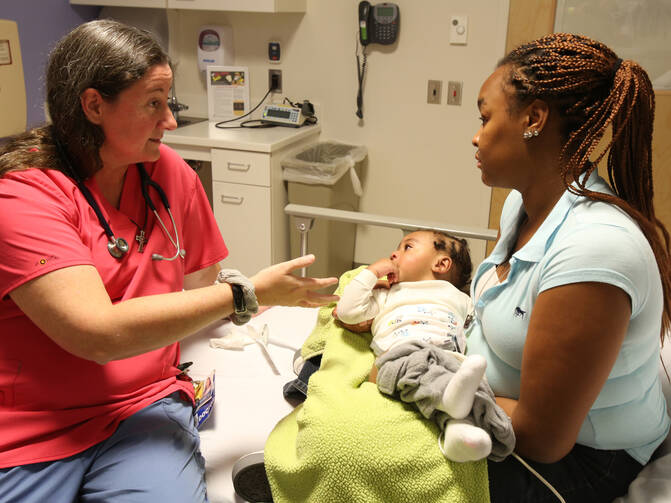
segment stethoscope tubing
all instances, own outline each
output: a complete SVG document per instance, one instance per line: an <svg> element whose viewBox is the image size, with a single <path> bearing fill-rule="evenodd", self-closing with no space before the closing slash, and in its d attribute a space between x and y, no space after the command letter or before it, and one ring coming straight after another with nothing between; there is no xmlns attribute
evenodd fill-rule
<svg viewBox="0 0 671 503"><path fill-rule="evenodd" d="M176 251L175 255L169 258L164 257L156 253L152 254L152 260L165 260L170 261L174 260L179 256L182 258L184 258L186 251L180 247L179 237L175 221L169 206L166 207L167 212L171 220L175 234L175 241L172 237L168 231L162 220L159 216L157 210L152 210L158 222L162 228L166 235L170 241L175 247Z"/></svg>
<svg viewBox="0 0 671 503"><path fill-rule="evenodd" d="M146 203L152 211L155 216L157 221L172 244L176 248L176 252L174 256L169 258L156 254L152 254L152 260L165 260L170 261L174 260L180 255L183 259L186 251L180 248L179 236L174 218L171 211L169 202L167 197L161 186L156 182L152 180L144 168L143 163L138 163L137 166L141 180L141 188L143 197ZM173 238L159 215L156 207L153 202L149 193L149 187L153 187L158 194L170 218L175 234L175 238Z"/></svg>
<svg viewBox="0 0 671 503"><path fill-rule="evenodd" d="M161 186L150 178L144 167L143 163L136 164L141 180L141 190L145 203L149 206L170 242L176 249L175 255L168 258L156 253L152 254L152 260L163 260L170 261L174 260L179 256L184 258L186 251L180 247L178 230L172 214L167 196ZM108 239L107 247L111 256L120 260L129 250L128 242L123 238L115 236L109 223L105 218L100 207L91 192L73 167L63 147L59 141L55 139L55 144L70 174L89 205L93 210ZM153 187L158 194L170 218L175 234L174 240L160 216L149 194L149 186Z"/></svg>

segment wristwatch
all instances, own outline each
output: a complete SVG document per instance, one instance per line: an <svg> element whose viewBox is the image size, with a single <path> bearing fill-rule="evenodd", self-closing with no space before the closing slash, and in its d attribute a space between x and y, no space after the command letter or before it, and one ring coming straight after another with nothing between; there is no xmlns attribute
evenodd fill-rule
<svg viewBox="0 0 671 503"><path fill-rule="evenodd" d="M233 295L233 303L234 311L236 315L243 315L247 313L247 308L245 299L244 294L242 288L239 284L230 283Z"/></svg>
<svg viewBox="0 0 671 503"><path fill-rule="evenodd" d="M258 312L258 299L256 298L254 284L247 278L238 271L233 269L223 269L218 272L215 284L219 284L226 283L230 285L233 299L233 312L229 317L232 322L237 325L242 325L248 322L254 314Z"/></svg>

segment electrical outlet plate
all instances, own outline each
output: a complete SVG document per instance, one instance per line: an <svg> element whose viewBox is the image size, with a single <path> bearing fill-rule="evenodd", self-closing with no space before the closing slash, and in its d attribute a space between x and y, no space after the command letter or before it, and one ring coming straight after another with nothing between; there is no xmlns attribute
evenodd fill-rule
<svg viewBox="0 0 671 503"><path fill-rule="evenodd" d="M429 80L427 88L427 104L441 104L442 81L436 80Z"/></svg>
<svg viewBox="0 0 671 503"><path fill-rule="evenodd" d="M459 81L448 81L447 105L455 105L460 106L462 101L462 90L463 82Z"/></svg>
<svg viewBox="0 0 671 503"><path fill-rule="evenodd" d="M274 69L269 69L268 80L268 86L270 90L272 88L273 76L277 76L278 82L278 87L272 92L277 93L282 93L282 70Z"/></svg>

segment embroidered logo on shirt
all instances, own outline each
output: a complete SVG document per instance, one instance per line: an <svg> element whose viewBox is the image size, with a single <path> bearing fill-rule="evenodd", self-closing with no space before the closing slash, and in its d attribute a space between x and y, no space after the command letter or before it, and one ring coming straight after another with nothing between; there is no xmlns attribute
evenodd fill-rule
<svg viewBox="0 0 671 503"><path fill-rule="evenodd" d="M527 313L518 306L518 307L515 308L514 312L514 316L518 318L525 319Z"/></svg>

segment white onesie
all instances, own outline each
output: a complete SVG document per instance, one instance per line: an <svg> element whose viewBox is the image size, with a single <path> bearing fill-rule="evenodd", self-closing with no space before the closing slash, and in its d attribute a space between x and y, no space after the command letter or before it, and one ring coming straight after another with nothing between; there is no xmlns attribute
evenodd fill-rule
<svg viewBox="0 0 671 503"><path fill-rule="evenodd" d="M352 324L374 319L371 329L373 336L371 347L377 356L389 350L393 345L417 340L440 346L447 346L451 341L457 343L459 351L463 352L465 348L464 323L473 308L470 297L447 281L433 280L396 283L389 289L384 288L374 289L377 279L374 273L364 268L345 288L337 306L338 318L345 323Z"/></svg>

